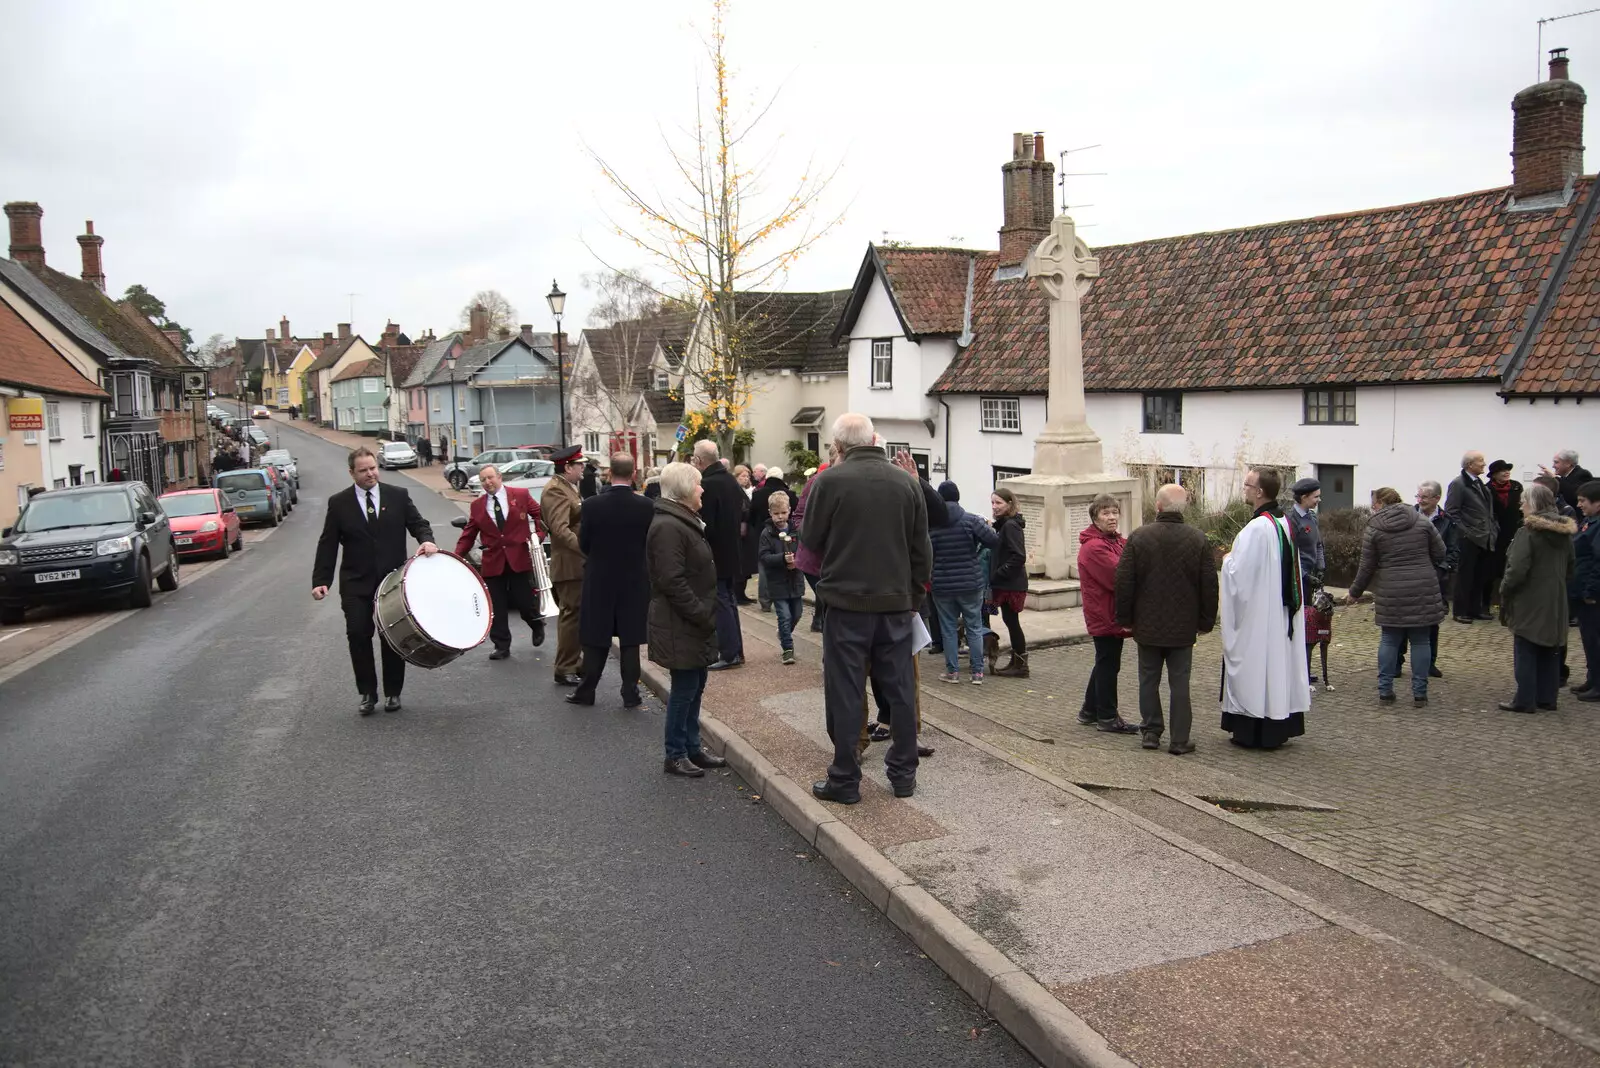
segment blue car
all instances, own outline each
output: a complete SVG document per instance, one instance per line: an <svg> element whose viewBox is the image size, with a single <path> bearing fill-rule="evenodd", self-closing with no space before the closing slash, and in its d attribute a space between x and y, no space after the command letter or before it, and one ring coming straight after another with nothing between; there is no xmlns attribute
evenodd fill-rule
<svg viewBox="0 0 1600 1068"><path fill-rule="evenodd" d="M215 487L222 492L226 502L234 508L242 524L258 523L273 527L279 524L289 504L280 494L277 482L262 468L231 470L215 477Z"/></svg>

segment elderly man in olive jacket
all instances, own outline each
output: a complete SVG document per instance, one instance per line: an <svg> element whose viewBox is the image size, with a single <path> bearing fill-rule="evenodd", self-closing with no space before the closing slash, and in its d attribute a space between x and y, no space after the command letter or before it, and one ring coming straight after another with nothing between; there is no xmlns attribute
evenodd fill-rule
<svg viewBox="0 0 1600 1068"><path fill-rule="evenodd" d="M1168 751L1175 756L1195 751L1190 736L1192 721L1190 688L1193 648L1198 634L1212 631L1218 615L1218 582L1214 553L1204 533L1184 524L1183 513L1189 500L1185 489L1171 483L1157 490L1155 522L1136 528L1129 537L1117 567L1115 586L1116 622L1131 630L1138 649L1139 699L1142 737L1159 742L1164 726L1159 689L1163 664L1167 668L1172 728Z"/></svg>

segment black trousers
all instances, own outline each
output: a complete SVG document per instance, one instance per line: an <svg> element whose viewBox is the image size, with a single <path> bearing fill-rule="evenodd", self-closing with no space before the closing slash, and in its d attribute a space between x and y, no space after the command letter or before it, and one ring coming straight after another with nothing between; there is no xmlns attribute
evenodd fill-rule
<svg viewBox="0 0 1600 1068"><path fill-rule="evenodd" d="M492 620L489 634L492 645L497 649L508 649L511 643L508 607L514 607L536 634L544 630L544 619L539 613L538 600L530 582L530 573L507 570L496 576L485 576L484 581L490 593L492 606Z"/></svg>
<svg viewBox="0 0 1600 1068"><path fill-rule="evenodd" d="M1472 618L1484 614L1490 601L1490 584L1492 580L1492 551L1464 539L1461 543L1456 579L1453 615Z"/></svg>
<svg viewBox="0 0 1600 1068"><path fill-rule="evenodd" d="M914 779L918 765L917 742L916 686L912 651L912 612L866 613L831 607L824 623L824 685L827 728L834 747L834 759L827 772L830 783L857 788L861 777L858 747L866 714L865 687L870 672L875 693L881 692L890 711L891 741L884 761L890 782Z"/></svg>
<svg viewBox="0 0 1600 1068"><path fill-rule="evenodd" d="M609 651L609 646L586 646L582 647L583 658L581 671L582 680L574 695L592 700L602 676ZM638 704L641 700L638 685L640 677L640 647L636 645L620 646L621 691L624 702L628 704Z"/></svg>
<svg viewBox="0 0 1600 1068"><path fill-rule="evenodd" d="M375 695L379 692L377 675L372 644L376 631L373 600L365 597L343 596L341 602L346 621L346 628L351 662L358 691L362 695ZM406 663L385 641L379 638L382 660L382 691L385 696L399 696L403 688Z"/></svg>
<svg viewBox="0 0 1600 1068"><path fill-rule="evenodd" d="M1026 639L1020 623L1019 613L1008 605L1000 605L1000 615L1007 630L1013 655L1025 657L1027 653Z"/></svg>
<svg viewBox="0 0 1600 1068"><path fill-rule="evenodd" d="M1095 660L1086 688L1083 709L1092 713L1097 720L1108 722L1118 717L1118 698L1117 687L1124 643L1124 638L1109 636L1097 636L1092 639L1095 652Z"/></svg>

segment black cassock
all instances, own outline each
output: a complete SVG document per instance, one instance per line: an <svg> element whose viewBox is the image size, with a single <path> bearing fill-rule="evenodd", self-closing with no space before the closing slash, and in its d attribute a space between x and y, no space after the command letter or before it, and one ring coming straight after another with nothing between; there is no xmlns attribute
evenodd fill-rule
<svg viewBox="0 0 1600 1068"><path fill-rule="evenodd" d="M579 643L586 647L609 646L614 636L622 646L645 645L650 594L646 557L646 539L655 513L654 502L626 486L610 486L583 502L580 513L579 543L586 556L579 625Z"/></svg>

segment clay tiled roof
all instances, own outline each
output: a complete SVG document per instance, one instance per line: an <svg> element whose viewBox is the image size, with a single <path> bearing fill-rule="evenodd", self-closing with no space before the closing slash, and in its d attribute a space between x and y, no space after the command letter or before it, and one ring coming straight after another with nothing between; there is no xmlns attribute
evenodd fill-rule
<svg viewBox="0 0 1600 1068"><path fill-rule="evenodd" d="M451 333L436 339L427 345L416 363L410 371L399 383L404 387L409 388L424 385L460 337L458 333Z"/></svg>
<svg viewBox="0 0 1600 1068"><path fill-rule="evenodd" d="M609 391L626 393L640 390L649 385L649 367L657 344L680 344L693 325L693 314L679 311L668 311L602 328L588 328L582 332L589 341L590 353L603 386Z"/></svg>
<svg viewBox="0 0 1600 1068"><path fill-rule="evenodd" d="M1526 341L1513 356L1507 371L1507 383L1502 392L1518 395L1600 395L1600 245L1593 223L1599 201L1588 204L1582 240L1573 247L1570 263L1543 308L1543 314Z"/></svg>
<svg viewBox="0 0 1600 1068"><path fill-rule="evenodd" d="M73 366L7 304L0 302L0 383L48 394L57 394L104 399L107 394Z"/></svg>
<svg viewBox="0 0 1600 1068"><path fill-rule="evenodd" d="M1100 248L1101 276L1083 301L1084 373L1088 391L1294 387L1309 385L1498 380L1593 188L1593 180L1581 180L1569 205L1538 211L1506 211L1508 190L1500 189L1398 207ZM1028 279L995 280L996 253L980 257L975 274L972 343L953 360L931 392L1047 392L1048 308L1041 291Z"/></svg>
<svg viewBox="0 0 1600 1068"><path fill-rule="evenodd" d="M681 395L675 395L666 391L646 390L643 395L652 418L658 424L681 424L685 409Z"/></svg>
<svg viewBox="0 0 1600 1068"><path fill-rule="evenodd" d="M397 383L405 382L421 359L427 346L406 344L387 347L384 352L391 374L392 380Z"/></svg>
<svg viewBox="0 0 1600 1068"><path fill-rule="evenodd" d="M82 318L126 355L146 359L164 367L191 367L191 362L152 325L146 319L142 326L133 319L141 318L136 311L128 315L121 304L111 299L95 285L47 267L34 276Z"/></svg>
<svg viewBox="0 0 1600 1068"><path fill-rule="evenodd" d="M332 379L333 382L341 382L353 379L384 376L384 364L382 358L374 357L363 362L351 365Z"/></svg>
<svg viewBox="0 0 1600 1068"><path fill-rule="evenodd" d="M334 341L331 345L326 346L318 357L307 369L307 373L312 373L328 369L334 366L338 361L360 337L354 334L348 338Z"/></svg>
<svg viewBox="0 0 1600 1068"><path fill-rule="evenodd" d="M835 339L835 328L851 295L849 290L796 293L751 291L737 294L737 308L742 327L742 365L750 370L774 371L785 369L807 373L839 373L847 370L848 341Z"/></svg>
<svg viewBox="0 0 1600 1068"><path fill-rule="evenodd" d="M906 336L915 340L928 335L951 335L962 333L966 297L975 251L955 248L869 246L849 301L836 328L838 336L847 336L853 328L874 276L882 276Z"/></svg>

